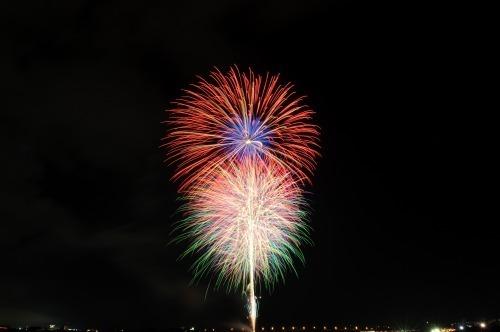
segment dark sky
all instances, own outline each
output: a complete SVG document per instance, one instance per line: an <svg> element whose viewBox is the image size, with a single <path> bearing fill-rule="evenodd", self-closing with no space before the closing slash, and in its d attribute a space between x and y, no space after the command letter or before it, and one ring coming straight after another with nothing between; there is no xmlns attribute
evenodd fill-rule
<svg viewBox="0 0 500 332"><path fill-rule="evenodd" d="M322 156L310 194L314 246L306 249L307 264L271 294L262 294L261 323L392 322L404 327L426 319L453 319L489 317L500 312L498 273L498 242L492 225L499 220L485 211L494 202L485 192L490 183L481 154L497 153L484 147L477 107L478 97L467 87L477 85L472 73L479 69L476 54L483 34L472 19L477 13L467 4L458 2L412 1L231 1L4 1L0 6L2 26L0 61L3 89L1 121L0 262L0 324L44 324L55 322L86 326L159 327L187 324L207 325L245 322L242 296L207 290L207 283L190 287L189 260L177 262L182 245L167 245L178 205L175 185L168 180L173 170L164 164L159 142L165 128L160 124L170 103L198 74L205 75L215 66L226 69L233 64L263 72L281 73L283 79L292 81L315 110L322 130Z"/></svg>

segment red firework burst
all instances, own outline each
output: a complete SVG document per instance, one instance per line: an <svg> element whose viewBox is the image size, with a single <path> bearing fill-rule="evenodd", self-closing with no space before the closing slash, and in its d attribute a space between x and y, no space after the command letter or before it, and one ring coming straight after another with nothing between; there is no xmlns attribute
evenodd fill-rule
<svg viewBox="0 0 500 332"><path fill-rule="evenodd" d="M224 74L218 70L212 71L209 80L202 79L190 89L184 90L185 96L174 102L174 108L170 110L170 118L165 122L170 126L166 136L167 143L161 145L167 148L167 160L175 162L177 166L173 179L181 181L179 191L184 191L201 179L211 174L214 170L247 157L257 158L269 164L275 163L288 170L297 181L308 181L310 175L316 166L315 158L318 154L318 127L310 122L314 112L302 102L303 97L297 97L292 90L293 86L289 83L283 85L279 83L279 75L256 75L250 70L246 73L242 73L235 67Z"/></svg>

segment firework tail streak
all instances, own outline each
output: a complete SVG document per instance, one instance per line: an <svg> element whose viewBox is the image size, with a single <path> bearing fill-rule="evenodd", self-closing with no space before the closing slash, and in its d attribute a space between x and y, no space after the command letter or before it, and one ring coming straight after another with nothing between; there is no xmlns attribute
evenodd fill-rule
<svg viewBox="0 0 500 332"><path fill-rule="evenodd" d="M301 244L310 242L307 220L307 208L302 187L310 181L310 177L316 165L315 159L319 154L319 129L312 122L313 111L301 102L303 98L294 96L291 84L279 85L279 76L257 76L250 70L243 74L235 66L225 74L217 70L211 73L209 81L202 78L188 90L184 90L185 95L174 102L174 107L169 110L168 129L162 145L167 150L167 162L177 165L172 179L180 182L179 191L186 201L181 209L185 217L175 226L178 232L177 241L189 240L190 244L184 255L194 254L198 256L192 267L195 279L208 275L215 276L217 286L226 285L229 290L238 289L247 295L251 330L255 331L257 312L256 287L260 282L269 289L279 280L284 280L286 270L295 270L293 264L294 258L304 261Z"/></svg>

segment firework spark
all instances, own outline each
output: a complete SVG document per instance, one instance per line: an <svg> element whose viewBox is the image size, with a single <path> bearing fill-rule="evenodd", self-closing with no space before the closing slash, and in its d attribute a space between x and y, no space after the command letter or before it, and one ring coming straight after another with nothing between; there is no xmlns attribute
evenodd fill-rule
<svg viewBox="0 0 500 332"><path fill-rule="evenodd" d="M256 287L261 284L270 289L278 280L283 280L287 270L294 270L293 260L304 261L300 245L309 242L306 207L302 186L315 168L315 158L318 154L318 129L310 120L314 112L301 103L302 97L294 97L291 84L278 85L278 76L255 76L252 71L242 74L234 67L225 75L217 70L211 74L211 82L203 79L176 102L169 121L170 128L164 145L168 150L168 159L178 165L173 178L180 181L180 191L186 199L184 207L185 219L180 222L177 228L180 232L179 240L190 240L190 245L184 255L193 254L199 255L192 268L196 279L208 275L216 275L216 286L227 285L229 290L240 289L247 293L251 327L254 332L257 314Z"/></svg>
<svg viewBox="0 0 500 332"><path fill-rule="evenodd" d="M185 90L186 95L175 102L168 123L170 128L165 145L168 149L168 159L178 165L173 179L181 179L180 191L184 191L197 181L221 166L240 159L245 156L255 156L267 162L276 163L289 170L292 175L302 180L307 180L315 167L315 158L318 154L318 128L310 121L313 114L312 110L301 103L303 98L294 96L291 84L279 85L279 76L264 76L256 75L250 70L248 74L239 72L237 68L231 68L227 76L216 70L211 75L212 82L203 79L190 90Z"/></svg>
<svg viewBox="0 0 500 332"><path fill-rule="evenodd" d="M302 241L307 240L308 226L304 222L306 215L306 204L303 198L302 190L293 179L289 172L276 165L268 165L259 160L246 157L243 161L230 164L218 169L215 177L202 180L191 191L185 209L187 217L179 226L185 237L192 239L191 245L185 254L196 253L201 254L193 266L195 276L200 277L214 270L219 271L217 285L225 284L231 289L243 288L249 284L252 275L270 288L277 281L284 278L284 273L287 268L293 269L293 256L303 260L300 248Z"/></svg>

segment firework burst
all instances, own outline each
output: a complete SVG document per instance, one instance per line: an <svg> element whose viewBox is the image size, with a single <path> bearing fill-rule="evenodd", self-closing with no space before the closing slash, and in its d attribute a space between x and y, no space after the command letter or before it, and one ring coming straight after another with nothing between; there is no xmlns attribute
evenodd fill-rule
<svg viewBox="0 0 500 332"><path fill-rule="evenodd" d="M168 147L168 160L177 164L174 180L181 179L180 191L186 190L198 180L225 165L247 156L254 156L263 160L267 163L275 163L290 171L291 175L301 180L307 180L315 167L315 158L318 154L318 128L310 121L313 114L312 110L302 103L302 98L294 95L291 84L279 85L279 76L264 76L256 75L251 71L242 74L235 68L231 68L226 76L218 70L210 74L211 81L200 78L199 83L184 91L186 95L175 102L175 107L170 110L169 131L166 137L167 141L164 146Z"/></svg>
<svg viewBox="0 0 500 332"><path fill-rule="evenodd" d="M290 84L280 85L277 76L258 76L251 71L241 74L235 66L226 75L217 70L210 75L211 81L202 79L174 103L175 107L170 111L169 128L164 146L168 152L168 160L177 165L173 178L180 181L180 191L187 201L183 208L185 216L176 229L182 234L176 240L190 240L190 245L184 255L194 254L199 255L192 268L196 279L208 275L215 275L216 285L227 285L229 290L240 289L248 295L249 318L254 332L257 313L255 291L257 286L262 284L269 288L284 278L286 270L294 270L294 260L304 261L300 245L309 242L306 207L302 186L307 181L315 167L315 158L318 154L318 127L311 123L312 111L302 103L302 97L295 97Z"/></svg>
<svg viewBox="0 0 500 332"><path fill-rule="evenodd" d="M222 168L217 168L215 176L199 181L197 186L192 188L185 207L186 219L179 224L182 238L191 239L191 245L185 254L195 253L200 255L193 266L195 276L200 277L213 271L218 271L217 285L226 284L229 289L243 288L248 284L252 270L257 282L262 281L269 288L277 281L284 278L285 271L293 268L294 256L303 262L303 256L300 249L302 243L308 240L308 226L306 220L306 205L300 188L289 172L277 165L269 165L252 158L246 158L238 163L231 163ZM253 257L249 259L249 249Z"/></svg>

